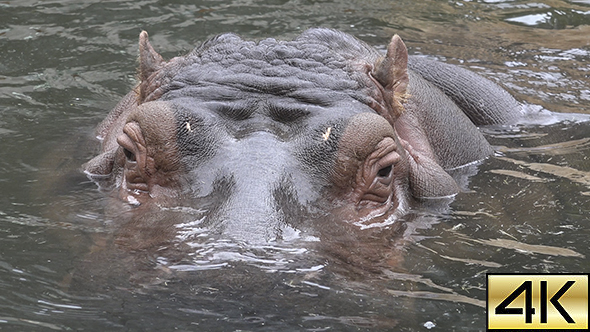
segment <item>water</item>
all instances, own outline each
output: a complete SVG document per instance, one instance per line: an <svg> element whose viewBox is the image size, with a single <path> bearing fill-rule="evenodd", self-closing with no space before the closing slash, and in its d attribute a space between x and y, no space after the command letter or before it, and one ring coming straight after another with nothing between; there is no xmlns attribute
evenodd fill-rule
<svg viewBox="0 0 590 332"><path fill-rule="evenodd" d="M556 112L590 113L590 3L586 1L303 1L56 1L5 1L0 4L0 324L0 330L15 331L65 330L110 331L174 330L211 331L261 330L314 331L398 330L403 331L485 330L485 272L588 272L590 225L590 124L567 121L551 125L484 129L488 139L497 147L498 154L484 162L470 182L470 191L459 195L447 211L418 210L404 218L406 229L360 231L348 224L329 228L318 238L303 238L295 234L285 243L257 247L207 238L207 230L198 228L198 212L181 208L157 212L143 224L122 223L126 215L105 213L106 199L78 170L95 152L92 129L134 84L138 33L147 30L156 49L167 59L187 52L202 40L222 32L235 32L246 38L291 38L310 26L340 28L383 50L392 34L399 33L406 42L410 52L465 66L505 86L521 101ZM151 244L147 228L157 233L177 232L176 242Z"/></svg>

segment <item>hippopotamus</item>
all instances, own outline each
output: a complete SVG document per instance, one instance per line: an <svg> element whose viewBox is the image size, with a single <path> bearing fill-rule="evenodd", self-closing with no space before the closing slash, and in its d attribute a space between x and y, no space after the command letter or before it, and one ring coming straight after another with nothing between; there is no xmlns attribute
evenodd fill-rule
<svg viewBox="0 0 590 332"><path fill-rule="evenodd" d="M398 35L392 37L385 54L352 36L335 30L318 28L308 30L292 40L265 39L257 42L244 40L231 32L208 40L186 55L165 60L154 50L145 31L140 33L138 84L119 102L98 127L97 136L101 143L101 153L84 165L84 172L103 189L128 205L131 211L147 206L185 206L201 212L207 226L243 239L254 237L275 240L281 238L283 224L295 227L310 222L321 222L327 218L352 222L393 220L409 211L415 202L452 197L461 191L452 171L480 162L492 154L493 149L478 129L481 125L515 123L523 112L522 105L498 85L468 70L422 57L410 56L404 43Z"/></svg>

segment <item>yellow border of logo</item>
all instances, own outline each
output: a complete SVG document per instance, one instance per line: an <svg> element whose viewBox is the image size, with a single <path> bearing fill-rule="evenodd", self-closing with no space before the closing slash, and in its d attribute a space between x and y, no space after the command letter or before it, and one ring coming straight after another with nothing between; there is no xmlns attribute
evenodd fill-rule
<svg viewBox="0 0 590 332"><path fill-rule="evenodd" d="M486 296L487 310L487 330L498 330L566 330L589 331L589 274L506 274L488 273L487 278L487 292Z"/></svg>

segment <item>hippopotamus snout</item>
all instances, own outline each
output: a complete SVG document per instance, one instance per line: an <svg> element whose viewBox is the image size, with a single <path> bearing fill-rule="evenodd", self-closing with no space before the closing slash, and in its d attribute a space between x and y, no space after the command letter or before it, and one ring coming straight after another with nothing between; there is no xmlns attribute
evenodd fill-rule
<svg viewBox="0 0 590 332"><path fill-rule="evenodd" d="M288 214L294 204L303 210L306 202L316 201L318 194L312 191L313 186L308 179L304 177L296 159L291 153L291 149L274 134L263 131L258 131L239 139L228 139L211 160L192 171L196 196L207 197L213 195L223 198L217 201L207 217L214 228L237 240L260 241L265 242L281 238L284 227L297 222L301 215ZM215 195L211 190L219 190Z"/></svg>

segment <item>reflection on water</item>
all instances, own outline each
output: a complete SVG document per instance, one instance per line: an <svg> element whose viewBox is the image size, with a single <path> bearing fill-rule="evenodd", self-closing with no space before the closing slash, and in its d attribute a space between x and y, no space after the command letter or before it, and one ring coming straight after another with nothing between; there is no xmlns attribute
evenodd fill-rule
<svg viewBox="0 0 590 332"><path fill-rule="evenodd" d="M382 49L393 33L402 35L411 53L427 55L471 69L503 85L531 107L563 112L590 113L589 47L590 7L589 1L376 1L81 1L49 1L4 1L0 6L0 168L0 330L171 330L328 330L483 330L485 326L485 274L489 272L588 272L590 192L590 123L568 115L545 118L527 126L481 128L498 153L481 164L477 175L470 177L468 189L445 209L424 205L392 225L361 230L358 226L332 221L319 232L295 229L285 242L253 246L217 237L201 224L200 211L181 207L160 209L141 221L130 218L123 207L107 209L109 200L77 170L94 154L93 127L134 83L138 35L142 28L150 32L152 43L168 58L190 51L196 43L218 33L234 31L246 38L292 38L307 27L320 26L342 29Z"/></svg>

